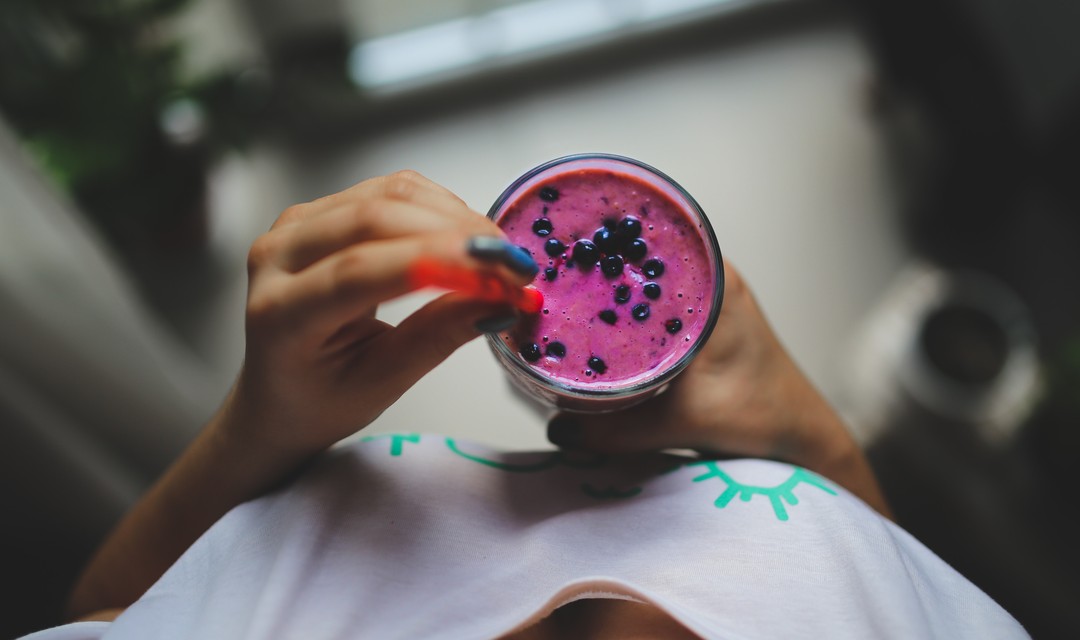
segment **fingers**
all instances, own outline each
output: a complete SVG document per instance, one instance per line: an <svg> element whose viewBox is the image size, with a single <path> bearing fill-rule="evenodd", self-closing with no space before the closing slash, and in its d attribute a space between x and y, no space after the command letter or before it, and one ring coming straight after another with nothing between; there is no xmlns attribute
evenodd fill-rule
<svg viewBox="0 0 1080 640"><path fill-rule="evenodd" d="M271 316L266 319L278 326L284 323L294 332L301 332L315 339L322 339L355 320L371 313L378 304L408 293L417 285L410 276L411 267L421 258L454 268L485 273L513 287L523 286L530 279L520 270L511 270L505 257L489 261L486 255L479 259L468 254L476 238L459 231L446 231L362 243L339 251L296 274L283 274L279 277L264 279L265 289L254 289L249 299L249 317ZM522 256L514 254L519 261Z"/></svg>
<svg viewBox="0 0 1080 640"><path fill-rule="evenodd" d="M499 234L498 230L484 218L470 213L473 219L465 221L444 212L410 202L383 199L343 203L337 207L312 217L301 224L293 225L280 231L282 248L277 259L278 266L288 271L297 272L332 254L353 245L369 241L392 239L412 235L468 228L478 233Z"/></svg>
<svg viewBox="0 0 1080 640"><path fill-rule="evenodd" d="M388 203L405 203L435 213L459 224L488 224L495 227L487 218L472 210L457 196L445 188L412 171L401 171L390 175L373 178L361 182L343 191L323 197L311 203L312 212L302 218L305 223L315 221L325 212L340 209L359 208L370 212L377 205Z"/></svg>
<svg viewBox="0 0 1080 640"><path fill-rule="evenodd" d="M307 220L326 211L342 207L352 203L373 199L384 199L404 201L411 201L417 204L451 211L460 216L463 210L468 211L467 205L453 193L416 172L406 170L387 175L364 180L342 191L319 198L310 202L297 204L289 207L280 215L270 229L278 229Z"/></svg>
<svg viewBox="0 0 1080 640"><path fill-rule="evenodd" d="M413 201L428 206L439 208L462 215L474 215L466 203L450 190L418 173L410 170L403 170L389 175L374 179L372 183L385 198Z"/></svg>
<svg viewBox="0 0 1080 640"><path fill-rule="evenodd" d="M482 303L467 299L455 292L440 297L424 306L404 320L392 331L381 334L377 343L365 357L369 362L380 363L385 393L396 398L461 346L488 331L502 330L516 322L517 316L512 308L499 303Z"/></svg>
<svg viewBox="0 0 1080 640"><path fill-rule="evenodd" d="M392 175L364 181L342 192L288 208L269 233L259 240L275 265L288 271L298 271L335 252L356 243L456 228L471 230L475 234L502 236L501 232L493 222L471 210L451 192L414 172L401 172Z"/></svg>
<svg viewBox="0 0 1080 640"><path fill-rule="evenodd" d="M342 202L371 199L384 199L415 203L422 206L445 211L450 214L459 217L476 216L460 198L444 187L434 182L417 172L405 170L363 181L341 192L324 197L317 201L329 208L337 206Z"/></svg>
<svg viewBox="0 0 1080 640"><path fill-rule="evenodd" d="M378 304L408 293L411 289L408 273L409 266L420 257L427 256L446 261L462 262L461 249L455 253L450 244L465 245L466 239L455 233L455 239L429 234L425 235L366 242L337 252L297 274L289 276L285 282L275 283L282 299L280 306L292 313L302 316L305 332L322 335L373 311ZM293 326L301 327L298 320Z"/></svg>

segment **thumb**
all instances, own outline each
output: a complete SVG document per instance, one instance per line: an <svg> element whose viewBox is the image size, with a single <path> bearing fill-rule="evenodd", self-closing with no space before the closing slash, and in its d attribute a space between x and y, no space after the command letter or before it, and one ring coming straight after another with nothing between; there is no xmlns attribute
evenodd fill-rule
<svg viewBox="0 0 1080 640"><path fill-rule="evenodd" d="M406 318L382 337L376 350L371 356L372 362L382 362L389 378L388 382L402 393L461 346L485 333L503 331L513 326L519 318L518 313L510 306L503 303L480 302L457 293L450 293L433 300Z"/></svg>
<svg viewBox="0 0 1080 640"><path fill-rule="evenodd" d="M646 452L670 448L689 448L688 443L680 442L677 435L679 431L675 423L680 419L674 400L674 394L667 392L626 410L611 413L597 414L559 413L549 422L547 433L549 441L558 446L613 454Z"/></svg>

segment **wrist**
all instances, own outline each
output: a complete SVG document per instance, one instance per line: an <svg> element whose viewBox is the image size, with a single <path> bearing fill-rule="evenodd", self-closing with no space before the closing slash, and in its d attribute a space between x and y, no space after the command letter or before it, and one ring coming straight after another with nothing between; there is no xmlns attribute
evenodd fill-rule
<svg viewBox="0 0 1080 640"><path fill-rule="evenodd" d="M803 410L798 420L796 454L790 457L790 461L822 476L845 488L887 518L892 519L891 511L878 484L868 459L835 410L808 383L804 384L813 397L803 405Z"/></svg>
<svg viewBox="0 0 1080 640"><path fill-rule="evenodd" d="M289 420L280 413L276 415L244 389L242 376L229 393L222 406L207 426L207 435L217 448L228 453L230 457L247 460L250 464L287 471L290 467L299 466L328 448L321 446L305 446L287 437Z"/></svg>
<svg viewBox="0 0 1080 640"><path fill-rule="evenodd" d="M795 464L820 473L846 464L853 457L862 456L861 450L837 412L803 376L795 379L794 389L788 393L787 414L785 421L791 432L787 458Z"/></svg>

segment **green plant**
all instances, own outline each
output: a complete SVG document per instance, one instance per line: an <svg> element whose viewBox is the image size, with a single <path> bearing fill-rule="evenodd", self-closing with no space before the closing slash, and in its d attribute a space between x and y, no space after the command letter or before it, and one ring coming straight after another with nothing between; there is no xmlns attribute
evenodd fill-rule
<svg viewBox="0 0 1080 640"><path fill-rule="evenodd" d="M67 191L114 242L120 245L144 241L147 234L161 238L202 206L206 165L220 150L243 143L250 119L238 117L237 76L228 72L190 82L181 77L182 44L167 35L166 23L188 0L4 0L0 5L0 107L44 169ZM169 136L162 126L163 111L182 100L203 117L198 135L181 141Z"/></svg>

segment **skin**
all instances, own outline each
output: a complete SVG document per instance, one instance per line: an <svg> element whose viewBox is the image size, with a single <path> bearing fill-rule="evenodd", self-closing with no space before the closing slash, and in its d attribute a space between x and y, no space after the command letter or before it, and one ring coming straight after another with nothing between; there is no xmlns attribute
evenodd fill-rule
<svg viewBox="0 0 1080 640"><path fill-rule="evenodd" d="M563 414L555 417L549 427L549 439L559 445L613 454L643 452L671 448L694 449L708 456L769 458L803 466L839 483L889 519L892 515L865 456L836 412L803 374L774 333L741 274L729 262L725 266L725 292L722 312L706 347L664 393L628 411L597 415Z"/></svg>
<svg viewBox="0 0 1080 640"><path fill-rule="evenodd" d="M655 606L637 602L608 599L584 599L560 607L538 622L518 632L504 636L501 640L564 640L568 638L587 638L591 640L650 640L660 638L667 640L683 640L699 637Z"/></svg>
<svg viewBox="0 0 1080 640"><path fill-rule="evenodd" d="M492 274L513 286L524 286L532 277L468 256L465 245L473 235L502 237L501 230L446 189L411 171L362 182L340 193L286 209L268 232L256 240L249 254L245 360L237 380L220 409L191 444L110 534L76 583L67 608L69 619L112 619L142 595L193 542L230 509L292 479L325 449L368 425L424 375L463 344L477 337L476 321L513 314L509 306L472 301L459 294L442 295L394 327L374 318L379 304L409 292L407 270L414 258L426 256ZM666 393L622 416L583 417L553 440L612 453L678 447L789 460L829 477L887 515L887 508L864 457L834 412L798 370L772 332L738 273L729 268L724 312L706 350ZM526 637L558 637L568 622L575 628L608 628L612 613L641 624L678 624L652 606L596 601L548 616Z"/></svg>
<svg viewBox="0 0 1080 640"><path fill-rule="evenodd" d="M71 619L98 617L94 612L127 606L138 598L205 530L234 506L262 494L299 473L319 453L370 423L419 379L461 345L479 335L473 324L481 319L513 313L506 305L473 302L451 293L428 304L394 327L375 319L377 305L408 292L407 266L418 256L430 256L468 268L490 272L512 285L523 286L530 278L468 256L465 247L470 236L502 236L496 225L474 212L450 192L415 173L403 172L363 182L345 191L287 209L268 232L255 241L249 255L245 362L223 405L189 447L124 518L95 555L74 588L67 610Z"/></svg>

